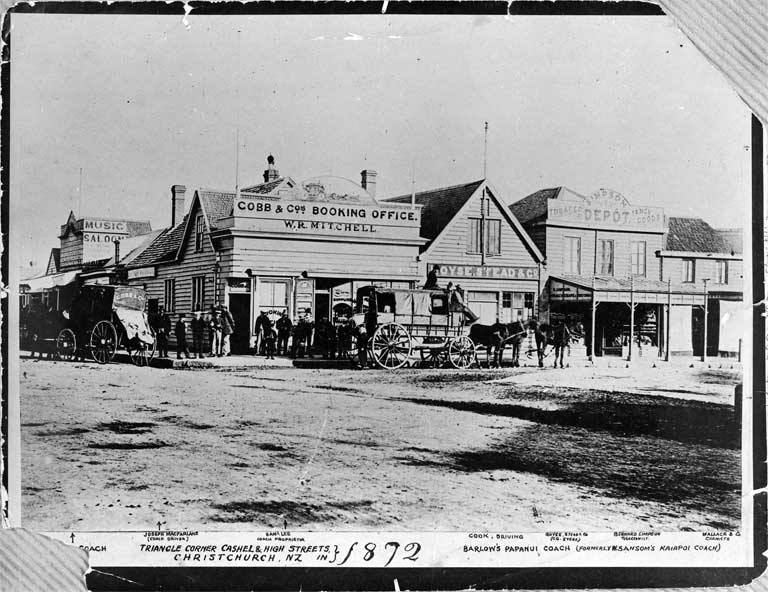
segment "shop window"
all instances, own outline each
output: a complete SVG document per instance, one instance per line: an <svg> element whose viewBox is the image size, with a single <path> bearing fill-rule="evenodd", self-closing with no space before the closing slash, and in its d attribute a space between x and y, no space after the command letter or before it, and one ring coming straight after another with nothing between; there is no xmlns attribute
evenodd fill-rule
<svg viewBox="0 0 768 592"><path fill-rule="evenodd" d="M568 237L567 235L564 239L564 273L581 274L581 241L580 237Z"/></svg>
<svg viewBox="0 0 768 592"><path fill-rule="evenodd" d="M726 260L716 260L716 282L719 284L728 284L728 274L729 276L728 261Z"/></svg>
<svg viewBox="0 0 768 592"><path fill-rule="evenodd" d="M259 299L260 311L264 311L271 315L280 315L284 310L288 310L288 295L289 297L288 283L284 281L262 281L259 286Z"/></svg>
<svg viewBox="0 0 768 592"><path fill-rule="evenodd" d="M683 264L682 271L682 281L688 283L695 282L695 259L683 259L682 264Z"/></svg>
<svg viewBox="0 0 768 592"><path fill-rule="evenodd" d="M192 278L192 310L204 310L205 306L205 276L196 276Z"/></svg>
<svg viewBox="0 0 768 592"><path fill-rule="evenodd" d="M171 312L175 311L175 279L167 279L164 283L164 307L167 312Z"/></svg>
<svg viewBox="0 0 768 592"><path fill-rule="evenodd" d="M486 324L490 324L499 320L498 299L498 292L493 292L468 291L466 301L467 307L480 317L480 322Z"/></svg>
<svg viewBox="0 0 768 592"><path fill-rule="evenodd" d="M635 276L646 276L646 241L633 241L631 244L631 274Z"/></svg>
<svg viewBox="0 0 768 592"><path fill-rule="evenodd" d="M502 308L500 317L500 321L506 323L514 322L520 320L527 320L533 316L533 293L513 292L502 292Z"/></svg>
<svg viewBox="0 0 768 592"><path fill-rule="evenodd" d="M600 240L600 264L599 271L600 275L614 275L614 240Z"/></svg>
<svg viewBox="0 0 768 592"><path fill-rule="evenodd" d="M469 218L469 231L467 247L467 252L471 254L479 254L481 242L485 242L485 254L489 256L496 256L501 254L501 220L495 219L485 219L484 233L481 233L482 218Z"/></svg>
<svg viewBox="0 0 768 592"><path fill-rule="evenodd" d="M195 234L195 252L199 252L203 251L204 247L205 224L203 215L199 213L196 219Z"/></svg>

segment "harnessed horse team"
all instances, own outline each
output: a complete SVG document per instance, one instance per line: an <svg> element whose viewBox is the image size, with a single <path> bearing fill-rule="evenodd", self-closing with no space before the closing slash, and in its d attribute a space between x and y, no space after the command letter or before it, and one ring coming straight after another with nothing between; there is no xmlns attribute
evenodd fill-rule
<svg viewBox="0 0 768 592"><path fill-rule="evenodd" d="M539 367L543 367L546 346L551 345L554 349L554 368L559 364L563 368L564 351L569 347L572 333L564 322L556 325L552 325L545 323L539 323L534 319L530 319L526 322L516 321L509 323L495 323L491 325L473 324L470 329L469 338L478 346L483 346L486 351L486 364L491 367L491 357L493 357L493 366L500 367L504 351L508 343L512 345L512 367L519 367L519 356L522 343L527 336L529 330L533 332L534 336Z"/></svg>

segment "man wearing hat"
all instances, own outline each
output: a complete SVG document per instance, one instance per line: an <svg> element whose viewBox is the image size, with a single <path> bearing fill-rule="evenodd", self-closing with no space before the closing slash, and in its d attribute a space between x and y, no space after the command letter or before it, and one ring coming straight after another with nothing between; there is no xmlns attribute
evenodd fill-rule
<svg viewBox="0 0 768 592"><path fill-rule="evenodd" d="M222 333L221 354L224 356L230 356L230 338L234 331L235 326L235 322L229 310L227 305L222 305L221 310Z"/></svg>
<svg viewBox="0 0 768 592"><path fill-rule="evenodd" d="M206 323L202 316L201 310L194 310L193 317L191 324L193 339L193 347L192 352L194 358L195 354L199 358L204 358L203 346Z"/></svg>

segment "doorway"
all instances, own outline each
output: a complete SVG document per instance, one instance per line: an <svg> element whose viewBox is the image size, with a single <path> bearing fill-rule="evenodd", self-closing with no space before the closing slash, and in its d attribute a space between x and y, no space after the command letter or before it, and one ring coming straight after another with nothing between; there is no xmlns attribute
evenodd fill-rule
<svg viewBox="0 0 768 592"><path fill-rule="evenodd" d="M230 294L229 296L229 308L235 322L234 334L231 337L231 350L233 354L245 354L250 353L251 319L250 320L251 302L251 294Z"/></svg>
<svg viewBox="0 0 768 592"><path fill-rule="evenodd" d="M314 320L318 321L322 318L330 319L330 294L326 291L315 291Z"/></svg>

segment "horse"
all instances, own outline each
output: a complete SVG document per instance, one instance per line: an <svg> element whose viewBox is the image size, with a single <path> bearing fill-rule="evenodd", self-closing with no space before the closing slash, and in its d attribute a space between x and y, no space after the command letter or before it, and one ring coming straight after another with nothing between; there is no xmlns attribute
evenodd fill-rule
<svg viewBox="0 0 768 592"><path fill-rule="evenodd" d="M492 351L495 349L495 353L493 356L495 368L500 366L501 358L500 353L503 352L503 345L509 334L509 329L508 325L500 323L495 323L492 325L487 325L476 323L470 327L469 337L476 346L481 345L486 348L486 362L490 368L490 359Z"/></svg>
<svg viewBox="0 0 768 592"><path fill-rule="evenodd" d="M521 321L516 321L505 325L506 329L506 336L501 342L498 353L499 365L503 358L504 349L507 343L512 343L512 367L519 367L519 356L521 344L527 335L527 326Z"/></svg>
<svg viewBox="0 0 768 592"><path fill-rule="evenodd" d="M538 358L538 363L539 367L543 367L544 351L547 345L553 345L555 354L554 363L553 367L557 367L558 359L560 363L560 367L563 368L563 360L565 348L569 347L571 332L565 323L560 323L557 325L550 325L546 323L539 324L536 320L531 320L530 325L534 332Z"/></svg>

